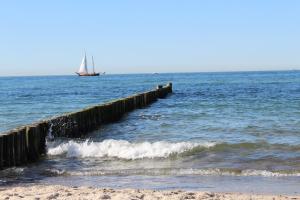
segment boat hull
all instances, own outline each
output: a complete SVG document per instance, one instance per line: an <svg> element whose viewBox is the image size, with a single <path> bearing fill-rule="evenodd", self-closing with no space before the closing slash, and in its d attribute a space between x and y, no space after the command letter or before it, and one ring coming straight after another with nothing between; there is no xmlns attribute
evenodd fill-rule
<svg viewBox="0 0 300 200"><path fill-rule="evenodd" d="M79 76L99 76L101 74L99 73L85 74L83 74L75 73Z"/></svg>

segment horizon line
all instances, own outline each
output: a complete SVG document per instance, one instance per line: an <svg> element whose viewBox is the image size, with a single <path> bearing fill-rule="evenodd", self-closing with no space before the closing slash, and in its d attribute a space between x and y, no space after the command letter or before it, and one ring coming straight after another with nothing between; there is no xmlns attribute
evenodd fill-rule
<svg viewBox="0 0 300 200"><path fill-rule="evenodd" d="M275 72L294 71L300 71L300 69L278 69L274 70L234 70L216 71L193 71L187 72L189 71L168 72L146 72L120 73L107 73L106 71L106 74L101 76L114 75L133 75L152 74L183 74L202 73L238 73L257 72ZM0 75L0 77L36 77L55 76L79 76L75 74L53 74L49 75L43 74L38 74L36 75Z"/></svg>

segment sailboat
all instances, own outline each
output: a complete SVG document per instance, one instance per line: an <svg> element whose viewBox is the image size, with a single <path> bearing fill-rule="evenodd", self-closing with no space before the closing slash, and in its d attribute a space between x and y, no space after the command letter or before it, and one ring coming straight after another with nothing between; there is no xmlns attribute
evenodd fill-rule
<svg viewBox="0 0 300 200"><path fill-rule="evenodd" d="M88 70L87 63L86 52L83 58L79 69L78 72L75 73L79 76L99 76L99 73L95 73L95 68L93 56L92 57L93 69L93 73L89 73Z"/></svg>

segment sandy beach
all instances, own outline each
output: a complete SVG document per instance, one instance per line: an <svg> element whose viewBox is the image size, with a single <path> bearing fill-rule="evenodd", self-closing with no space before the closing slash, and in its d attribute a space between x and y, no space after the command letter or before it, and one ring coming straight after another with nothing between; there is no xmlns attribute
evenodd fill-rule
<svg viewBox="0 0 300 200"><path fill-rule="evenodd" d="M295 200L300 199L300 196L276 195L249 194L241 193L227 193L205 192L186 191L180 190L153 190L131 189L119 189L103 188L81 187L71 187L56 185L23 185L25 186L8 187L4 187L0 188L0 199L36 199L34 200L41 199L73 199L71 200L80 199L103 199L126 200L128 199L133 200L137 200L141 199L146 200L168 200L197 199L230 200L282 200L286 200L291 199Z"/></svg>

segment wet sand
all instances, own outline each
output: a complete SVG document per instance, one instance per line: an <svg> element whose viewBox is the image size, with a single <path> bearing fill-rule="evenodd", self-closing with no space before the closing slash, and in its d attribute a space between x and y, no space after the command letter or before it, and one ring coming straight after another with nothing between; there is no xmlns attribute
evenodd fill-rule
<svg viewBox="0 0 300 200"><path fill-rule="evenodd" d="M19 186L0 187L0 199L32 199L36 200L49 199L62 199L66 200L70 199L74 200L79 199L91 199L96 200L96 199L135 200L141 200L139 199L148 200L174 200L191 199L234 200L290 200L295 200L299 199L300 200L300 196L276 195L249 194L245 193L228 193L184 191L182 190L151 190L129 189L107 189L103 188L81 187L71 187L56 185L25 185Z"/></svg>

